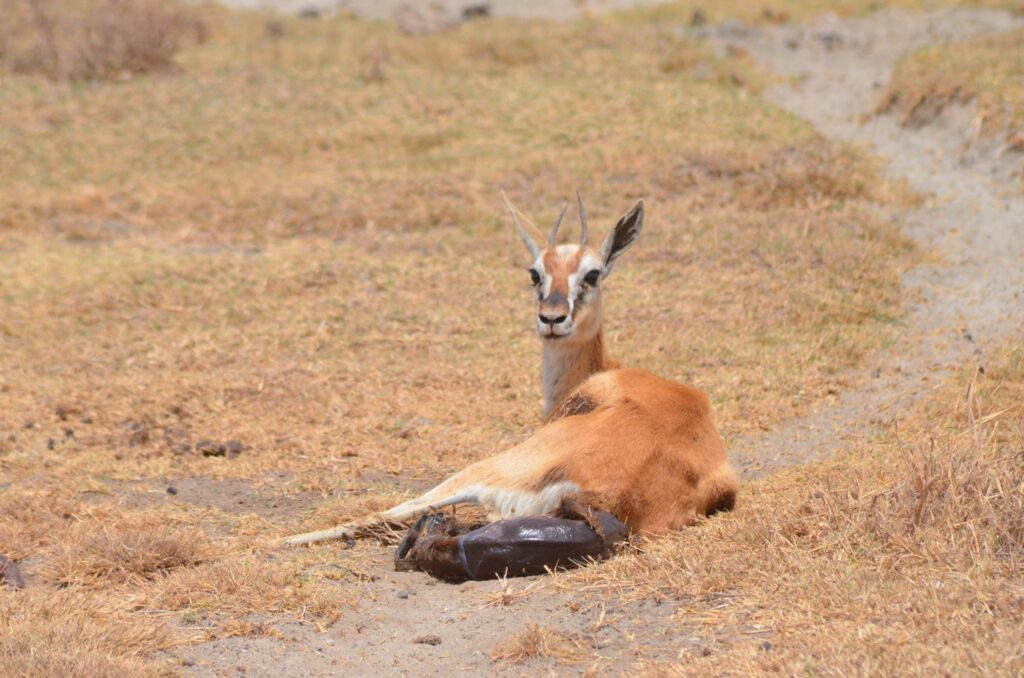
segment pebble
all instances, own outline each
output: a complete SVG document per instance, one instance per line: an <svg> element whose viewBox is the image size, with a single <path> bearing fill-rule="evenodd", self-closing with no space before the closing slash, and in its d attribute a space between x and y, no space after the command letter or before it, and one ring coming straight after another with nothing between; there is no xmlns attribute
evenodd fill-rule
<svg viewBox="0 0 1024 678"><path fill-rule="evenodd" d="M195 448L197 451L201 452L204 457L221 457L226 455L226 446L211 440L202 440L196 443Z"/></svg>
<svg viewBox="0 0 1024 678"><path fill-rule="evenodd" d="M0 555L0 584L5 584L13 588L24 588L25 584L24 580L16 563L12 560L3 555Z"/></svg>

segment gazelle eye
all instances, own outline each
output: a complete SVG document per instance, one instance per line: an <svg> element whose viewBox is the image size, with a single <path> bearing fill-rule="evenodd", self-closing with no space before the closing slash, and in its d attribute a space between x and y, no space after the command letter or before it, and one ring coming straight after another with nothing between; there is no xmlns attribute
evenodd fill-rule
<svg viewBox="0 0 1024 678"><path fill-rule="evenodd" d="M541 277L539 273L534 269L530 269L529 271L532 281L533 285L538 285L541 281Z"/></svg>
<svg viewBox="0 0 1024 678"><path fill-rule="evenodd" d="M594 286L598 284L600 277L601 271L597 270L593 270L585 275L584 281L587 285Z"/></svg>

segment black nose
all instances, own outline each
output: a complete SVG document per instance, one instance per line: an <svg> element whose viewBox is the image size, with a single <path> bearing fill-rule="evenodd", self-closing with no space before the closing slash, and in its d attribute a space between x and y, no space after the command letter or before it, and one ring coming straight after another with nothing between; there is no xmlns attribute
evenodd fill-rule
<svg viewBox="0 0 1024 678"><path fill-rule="evenodd" d="M555 325L564 322L568 317L565 315L553 316L542 314L537 315L542 324Z"/></svg>

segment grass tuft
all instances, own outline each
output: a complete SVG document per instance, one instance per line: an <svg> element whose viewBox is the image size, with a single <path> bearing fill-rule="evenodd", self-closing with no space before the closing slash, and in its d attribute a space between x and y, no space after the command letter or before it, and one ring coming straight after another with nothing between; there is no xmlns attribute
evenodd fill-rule
<svg viewBox="0 0 1024 678"><path fill-rule="evenodd" d="M878 112L895 112L907 126L922 126L933 121L952 105L974 102L977 129L967 131L984 136L998 135L1005 139L1005 150L1024 151L1024 48L1024 30L1019 29L1005 34L947 45L932 46L905 56L896 67L890 82L880 98L877 108Z"/></svg>
<svg viewBox="0 0 1024 678"><path fill-rule="evenodd" d="M4 669L4 675L13 678L44 676L132 678L162 675L158 667L143 657L156 650L173 645L169 631L160 623L142 623L126 611L73 590L58 592L25 590L15 595L0 595L0 664Z"/></svg>
<svg viewBox="0 0 1024 678"><path fill-rule="evenodd" d="M101 524L87 523L77 525L63 534L51 548L43 573L46 580L66 586L71 585L103 587L113 584L137 582L162 576L178 568L194 566L214 556L216 551L205 532L195 528L160 527L150 523L119 525L117 530Z"/></svg>
<svg viewBox="0 0 1024 678"><path fill-rule="evenodd" d="M202 41L206 30L195 12L172 0L0 0L0 65L16 73L40 74L55 80L101 80L120 79L172 68L176 54L186 41Z"/></svg>
<svg viewBox="0 0 1024 678"><path fill-rule="evenodd" d="M563 634L540 626L534 623L530 623L521 631L499 644L492 653L492 660L497 662L520 663L529 659L540 658L550 658L562 661L570 660L578 655L577 647Z"/></svg>

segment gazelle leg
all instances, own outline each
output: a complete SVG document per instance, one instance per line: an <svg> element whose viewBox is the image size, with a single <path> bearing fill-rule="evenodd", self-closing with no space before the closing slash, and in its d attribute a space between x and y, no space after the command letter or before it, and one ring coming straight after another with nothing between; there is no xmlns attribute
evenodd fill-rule
<svg viewBox="0 0 1024 678"><path fill-rule="evenodd" d="M438 493L449 483L447 482L420 496L380 513L372 515L360 521L340 525L324 530L294 535L285 539L284 543L291 545L301 545L336 539L353 539L366 534L369 529L390 522L402 522L439 508L465 503L476 503L478 493L471 488L452 494L445 495Z"/></svg>

